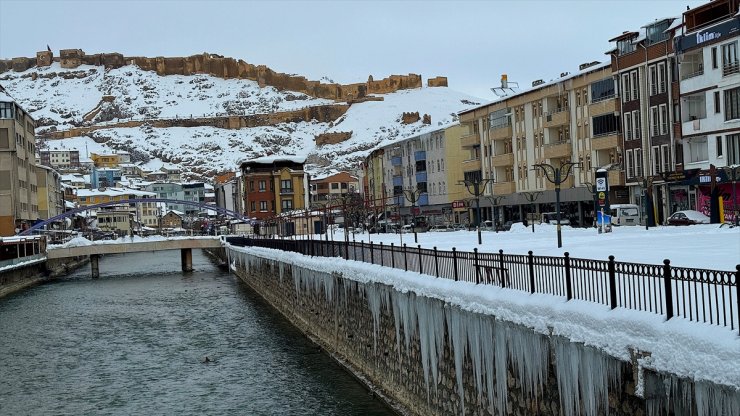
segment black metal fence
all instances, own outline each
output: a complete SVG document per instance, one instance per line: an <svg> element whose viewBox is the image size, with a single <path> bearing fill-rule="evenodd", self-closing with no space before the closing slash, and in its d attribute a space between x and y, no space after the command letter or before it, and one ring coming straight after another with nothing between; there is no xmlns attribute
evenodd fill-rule
<svg viewBox="0 0 740 416"><path fill-rule="evenodd" d="M233 245L262 247L294 252L312 256L337 257L426 274L442 278L504 287L532 293L541 293L603 304L613 309L620 307L664 315L668 319L678 316L694 321L740 329L740 265L733 271L726 271L673 267L668 259L661 265L619 262L611 255L607 261L589 259L571 258L567 252L562 257L534 256L532 250L526 255L505 254L502 249L497 253L483 253L475 249L471 252L458 251L454 248L449 251L416 247L367 243L314 240L289 240L240 237L230 237L226 240Z"/></svg>

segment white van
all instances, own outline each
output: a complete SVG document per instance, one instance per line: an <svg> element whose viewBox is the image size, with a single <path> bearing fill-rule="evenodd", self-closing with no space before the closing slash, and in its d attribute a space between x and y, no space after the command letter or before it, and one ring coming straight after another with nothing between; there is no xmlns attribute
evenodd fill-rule
<svg viewBox="0 0 740 416"><path fill-rule="evenodd" d="M639 225L640 222L639 209L638 205L632 204L615 204L610 206L611 224L614 225L624 225L626 226Z"/></svg>

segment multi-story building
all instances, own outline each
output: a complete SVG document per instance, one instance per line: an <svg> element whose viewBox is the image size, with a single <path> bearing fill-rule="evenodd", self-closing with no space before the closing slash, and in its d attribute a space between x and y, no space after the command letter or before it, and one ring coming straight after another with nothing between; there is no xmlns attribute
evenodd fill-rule
<svg viewBox="0 0 740 416"><path fill-rule="evenodd" d="M76 169L81 167L79 151L77 150L72 150L67 149L63 150L43 150L39 151L40 164L46 166L61 170L70 169Z"/></svg>
<svg viewBox="0 0 740 416"><path fill-rule="evenodd" d="M0 236L7 236L16 234L16 229L20 230L30 227L31 223L38 218L38 208L35 155L36 151L35 130L35 122L0 86Z"/></svg>
<svg viewBox="0 0 740 416"><path fill-rule="evenodd" d="M303 209L309 206L308 175L304 170L305 156L270 156L245 161L240 164L244 189L244 209L248 216L260 219L266 219L290 211Z"/></svg>
<svg viewBox="0 0 740 416"><path fill-rule="evenodd" d="M339 172L332 174L323 176L319 176L311 178L310 189L310 203L329 201L333 197L342 196L351 193L359 192L359 179L347 172Z"/></svg>
<svg viewBox="0 0 740 416"><path fill-rule="evenodd" d="M367 186L365 198L369 207L377 211L379 220L384 218L384 211L394 222L405 218L405 222L411 219L413 206L413 215L424 217L429 224L448 223L459 220L459 214L453 219L452 201L465 197L463 193L464 189L459 183L462 178L459 167L465 158L458 145L449 146L450 141L457 143L463 131L459 124L393 142L375 149L366 158L363 164L363 173Z"/></svg>
<svg viewBox="0 0 740 416"><path fill-rule="evenodd" d="M647 214L646 220L650 223L662 223L672 211L666 179L675 171L676 156L681 150L675 146L681 136L680 129L673 127L678 113L678 94L677 63L673 47L675 29L680 26L680 18L667 18L654 21L637 31L627 31L609 41L615 42L615 48L607 52L611 57L613 73L619 85L620 96L619 103L621 116L624 153L623 159L630 202L643 205L645 200Z"/></svg>
<svg viewBox="0 0 740 416"><path fill-rule="evenodd" d="M97 189L79 189L76 191L78 206L83 207L92 206L97 204L135 199L143 199L156 198L156 193L124 188L107 188L103 190ZM133 220L135 223L150 227L156 227L158 223L159 210L156 202L150 202L130 203L126 202L119 205L114 205L110 207L100 208L101 211L119 210L124 208L133 215Z"/></svg>
<svg viewBox="0 0 740 416"><path fill-rule="evenodd" d="M103 154L91 153L90 156L93 162L95 167L100 168L114 168L118 166L121 162L121 155L117 154ZM126 163L130 162L130 156L126 162Z"/></svg>
<svg viewBox="0 0 740 416"><path fill-rule="evenodd" d="M50 167L41 165L36 168L37 184L37 195L39 211L39 218L44 219L48 219L56 216L62 214L65 210L63 192L60 179L60 174Z"/></svg>
<svg viewBox="0 0 740 416"><path fill-rule="evenodd" d="M218 183L215 187L215 192L216 206L240 213L243 212L242 204L243 200L241 187L242 183L240 177L232 176L232 178L222 183Z"/></svg>
<svg viewBox="0 0 740 416"><path fill-rule="evenodd" d="M501 197L499 202L500 220L522 221L527 215L536 219L536 213L555 211L555 185L547 180L542 170L534 168L535 164L548 164L557 168L567 162L578 163L577 167L561 185L561 210L572 220L581 224L591 222L593 205L592 192L585 184L594 183L595 169L618 167L620 147L617 138L619 123L615 101L615 88L610 65L591 62L580 66L576 74L562 73L559 79L546 83L540 80L533 82L532 89L504 97L495 102L460 113L460 122L467 131L460 139L459 145L467 155L461 165L464 179L473 182L488 182L480 202L484 208L481 213L482 219L493 218L489 196ZM620 188L625 182L617 170L609 174L611 201L618 201L627 197L620 194ZM522 192L541 192L534 204L530 204Z"/></svg>
<svg viewBox="0 0 740 416"><path fill-rule="evenodd" d="M708 214L712 171L708 170L713 166L720 168L727 166L740 165L740 60L738 56L738 42L740 38L740 16L738 12L740 0L716 0L684 12L682 30L674 43L681 62L677 66L680 79L680 123L682 152L678 152L677 159L682 156L684 174L679 176L671 188L672 201L678 208L700 210ZM731 220L733 203L728 175L721 169L717 169L714 174L726 203L726 220Z"/></svg>
<svg viewBox="0 0 740 416"><path fill-rule="evenodd" d="M90 179L91 185L93 188L110 187L116 186L122 179L122 174L121 169L117 168L103 167L102 168L94 167L91 172Z"/></svg>

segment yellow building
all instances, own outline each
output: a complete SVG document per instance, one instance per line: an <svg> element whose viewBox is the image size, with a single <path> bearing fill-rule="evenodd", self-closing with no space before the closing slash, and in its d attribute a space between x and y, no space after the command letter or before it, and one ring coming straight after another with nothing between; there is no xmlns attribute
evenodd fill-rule
<svg viewBox="0 0 740 416"><path fill-rule="evenodd" d="M305 156L278 156L274 157L262 157L242 162L240 166L245 192L244 208L248 216L260 219L267 219L288 212L296 210L302 210L308 207L308 175L304 170Z"/></svg>
<svg viewBox="0 0 740 416"><path fill-rule="evenodd" d="M32 222L38 219L39 213L37 193L36 163L35 158L36 147L35 140L35 122L0 86L0 236L8 236L16 234L16 229L21 230L30 227Z"/></svg>
<svg viewBox="0 0 740 416"><path fill-rule="evenodd" d="M91 189L77 189L76 194L79 207L86 207L98 204L133 199L140 199L157 198L155 193L123 188L106 188L105 190ZM150 227L158 227L158 210L157 203L153 202L141 202L132 207L130 203L121 204L127 206L128 212L134 215L135 223Z"/></svg>
<svg viewBox="0 0 740 416"><path fill-rule="evenodd" d="M95 167L102 168L109 168L118 167L121 162L121 156L117 154L101 154L91 153L90 156L93 162Z"/></svg>
<svg viewBox="0 0 740 416"><path fill-rule="evenodd" d="M61 214L65 211L64 206L64 202L59 173L50 167L42 165L38 165L36 171L38 190L37 194L39 211L39 218L44 219L48 219Z"/></svg>

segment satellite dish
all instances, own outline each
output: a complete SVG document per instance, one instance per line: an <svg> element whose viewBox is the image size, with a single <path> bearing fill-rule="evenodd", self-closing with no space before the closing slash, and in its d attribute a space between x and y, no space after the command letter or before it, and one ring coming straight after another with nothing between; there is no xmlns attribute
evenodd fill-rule
<svg viewBox="0 0 740 416"><path fill-rule="evenodd" d="M492 92L499 97L504 97L510 94L516 93L519 88L518 82L510 81L509 82L507 74L501 74L501 87L495 87L491 88Z"/></svg>

